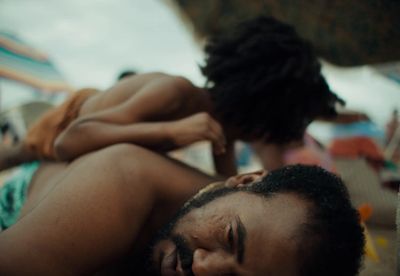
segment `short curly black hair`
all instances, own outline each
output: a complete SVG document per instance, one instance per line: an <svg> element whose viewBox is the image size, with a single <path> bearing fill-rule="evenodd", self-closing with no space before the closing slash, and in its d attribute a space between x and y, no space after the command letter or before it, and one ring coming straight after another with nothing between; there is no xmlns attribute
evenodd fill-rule
<svg viewBox="0 0 400 276"><path fill-rule="evenodd" d="M240 24L230 32L225 33L210 39L205 48L206 57L205 65L200 68L207 79L206 87L209 91L213 100L216 112L223 124L238 129L242 140L246 136L271 142L283 143L295 140L301 139L308 124L318 117L329 118L337 115L335 107L336 102L345 104L337 95L331 92L324 78L320 72L320 64L310 44L298 36L292 27L269 17L262 16Z"/></svg>
<svg viewBox="0 0 400 276"><path fill-rule="evenodd" d="M267 200L279 194L293 194L308 202L307 217L304 223L300 224L292 240L296 242L296 251L298 259L297 268L299 276L354 276L358 274L360 268L364 250L365 239L358 212L354 208L350 201L348 192L343 182L340 178L318 166L296 165L291 165L268 173L265 177L258 181L246 186L236 188L228 187L216 188L200 194L189 200L170 223L161 232L160 237L166 237L170 233L177 221L192 210L201 207L218 198L237 192L244 192L259 195ZM282 214L291 210L281 209Z"/></svg>
<svg viewBox="0 0 400 276"><path fill-rule="evenodd" d="M301 196L312 204L308 216L308 221L299 229L298 241L299 275L310 276L338 276L352 276L358 274L364 250L364 237L363 230L359 222L358 212L352 207L347 190L341 179L333 174L317 166L294 165L285 167L272 172L259 182L242 189L258 194L267 198L280 193L291 193Z"/></svg>

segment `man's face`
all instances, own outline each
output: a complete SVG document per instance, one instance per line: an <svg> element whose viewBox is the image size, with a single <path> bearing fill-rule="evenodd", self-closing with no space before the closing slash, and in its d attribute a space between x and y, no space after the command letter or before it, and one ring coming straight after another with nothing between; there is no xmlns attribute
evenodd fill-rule
<svg viewBox="0 0 400 276"><path fill-rule="evenodd" d="M152 270L161 275L206 275L210 276L215 275L297 275L297 234L300 225L306 221L308 205L304 200L293 194L278 194L267 198L241 191L237 191L214 199L202 206L198 205L178 219L158 242L154 246L152 254Z"/></svg>

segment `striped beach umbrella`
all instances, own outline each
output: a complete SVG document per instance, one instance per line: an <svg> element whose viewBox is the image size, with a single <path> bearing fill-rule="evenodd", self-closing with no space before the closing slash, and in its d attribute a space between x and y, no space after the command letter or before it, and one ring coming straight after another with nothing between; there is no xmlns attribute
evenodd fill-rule
<svg viewBox="0 0 400 276"><path fill-rule="evenodd" d="M30 46L16 36L9 33L0 31L0 78L5 78L20 82L32 87L39 91L52 93L65 92L70 92L71 88L54 65L51 62L46 55Z"/></svg>

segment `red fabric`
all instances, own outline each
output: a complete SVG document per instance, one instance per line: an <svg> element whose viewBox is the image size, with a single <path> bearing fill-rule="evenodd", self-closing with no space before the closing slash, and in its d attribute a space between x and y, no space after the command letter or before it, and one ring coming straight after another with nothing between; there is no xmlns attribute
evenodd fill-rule
<svg viewBox="0 0 400 276"><path fill-rule="evenodd" d="M382 151L373 139L367 137L357 136L359 137L337 138L330 144L329 151L332 156L337 157L356 158L363 157L374 160L385 160Z"/></svg>

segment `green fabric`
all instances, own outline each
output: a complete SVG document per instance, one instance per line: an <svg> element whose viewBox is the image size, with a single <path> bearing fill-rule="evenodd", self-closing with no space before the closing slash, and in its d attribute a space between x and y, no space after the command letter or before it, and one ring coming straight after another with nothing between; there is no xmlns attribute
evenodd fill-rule
<svg viewBox="0 0 400 276"><path fill-rule="evenodd" d="M27 196L27 192L28 188L33 176L38 168L40 164L39 162L34 162L21 165L17 171L7 180L5 182L4 186L0 190L0 231L4 230L11 226L17 221L20 214L21 209L25 202Z"/></svg>

